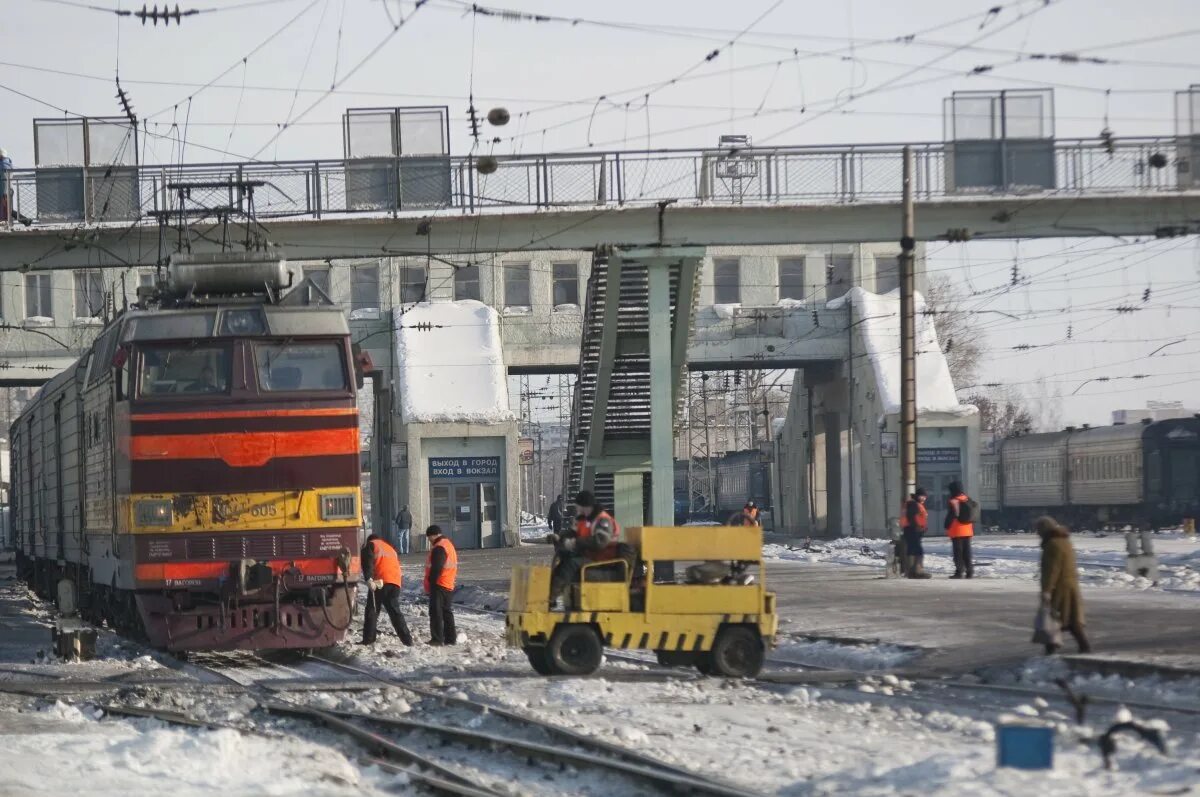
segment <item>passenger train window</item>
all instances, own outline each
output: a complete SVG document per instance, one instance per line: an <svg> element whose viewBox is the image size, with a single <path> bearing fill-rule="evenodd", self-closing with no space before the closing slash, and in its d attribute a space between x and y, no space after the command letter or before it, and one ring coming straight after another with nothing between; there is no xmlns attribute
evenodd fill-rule
<svg viewBox="0 0 1200 797"><path fill-rule="evenodd" d="M347 377L342 355L344 347L338 342L299 343L279 342L261 342L254 345L256 363L260 390L273 392L294 391L341 391L347 389Z"/></svg>
<svg viewBox="0 0 1200 797"><path fill-rule="evenodd" d="M142 349L139 377L139 396L150 397L187 394L208 394L225 393L229 391L231 364L230 349L223 346L155 346Z"/></svg>

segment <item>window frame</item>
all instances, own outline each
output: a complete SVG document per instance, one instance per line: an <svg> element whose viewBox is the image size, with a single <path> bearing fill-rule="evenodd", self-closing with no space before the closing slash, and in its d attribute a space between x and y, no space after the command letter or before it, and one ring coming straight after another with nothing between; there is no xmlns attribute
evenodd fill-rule
<svg viewBox="0 0 1200 797"><path fill-rule="evenodd" d="M352 390L352 376L348 370L344 340L336 338L256 338L245 341L255 380L255 392L260 396L282 397L345 395ZM334 347L338 353L339 363L343 381L342 386L337 388L306 388L291 390L274 390L266 388L261 377L258 355L260 347L279 346L286 345L313 346L325 345Z"/></svg>
<svg viewBox="0 0 1200 797"><path fill-rule="evenodd" d="M229 399L234 393L234 382L238 364L237 347L234 340L211 338L198 343L194 348L199 349L222 349L227 355L228 366L226 387L224 391L151 394L145 394L143 380L145 373L145 356L148 351L158 349L181 349L189 346L189 342L176 340L162 340L139 342L135 344L135 349L128 359L135 360L133 384L127 391L127 397L137 401L195 401L199 399Z"/></svg>
<svg viewBox="0 0 1200 797"><path fill-rule="evenodd" d="M807 264L807 257L802 255L798 256L777 257L777 300L789 300L802 301L806 300L805 287L805 275ZM797 285L791 286L798 289L798 295L789 295L788 280L785 279L785 272L789 267L798 267L798 275L799 281Z"/></svg>
<svg viewBox="0 0 1200 797"><path fill-rule="evenodd" d="M721 305L740 304L742 300L741 293L741 259L736 257L716 257L712 259L713 267L712 283L713 287L713 304ZM734 279L732 286L728 283L728 274L722 274L722 269L732 266ZM732 289L732 300L724 292Z"/></svg>
<svg viewBox="0 0 1200 797"><path fill-rule="evenodd" d="M579 295L580 271L578 261L558 261L551 264L552 289L552 305L556 307L564 305L571 305L580 306ZM569 288L569 292L573 295L573 299L568 301L559 301L559 291L560 285ZM560 276L559 269L571 269L570 274L566 276Z"/></svg>
<svg viewBox="0 0 1200 797"><path fill-rule="evenodd" d="M480 268L478 264L456 265L454 269L453 289L455 301L482 301L482 294L480 278ZM464 286L474 285L474 295L468 296L462 295Z"/></svg>
<svg viewBox="0 0 1200 797"><path fill-rule="evenodd" d="M397 269L399 300L402 305L416 304L428 300L429 284L429 270L425 264L406 264L399 265ZM419 275L419 280L412 279L414 274Z"/></svg>
<svg viewBox="0 0 1200 797"><path fill-rule="evenodd" d="M90 269L76 271L72 273L73 318L101 318L103 313L105 289L103 275L99 270ZM91 306L91 299L88 295L94 288L98 288L98 298L94 310ZM81 309L80 303L82 298L89 306Z"/></svg>
<svg viewBox="0 0 1200 797"><path fill-rule="evenodd" d="M379 264L350 265L350 312L375 310L381 312L383 308L381 285L380 278L381 274ZM358 274L367 273L374 271L374 281L375 287L373 303L360 304Z"/></svg>
<svg viewBox="0 0 1200 797"><path fill-rule="evenodd" d="M508 308L532 308L532 302L530 272L531 266L529 262L503 263L503 307ZM510 296L514 285L524 282L524 303L514 302Z"/></svg>
<svg viewBox="0 0 1200 797"><path fill-rule="evenodd" d="M25 310L25 318L40 317L54 318L53 312L54 308L53 297L52 275L48 273L26 273L23 282ZM30 299L31 289L38 299L39 306L35 312L30 306ZM44 308L40 306L43 299L46 304Z"/></svg>

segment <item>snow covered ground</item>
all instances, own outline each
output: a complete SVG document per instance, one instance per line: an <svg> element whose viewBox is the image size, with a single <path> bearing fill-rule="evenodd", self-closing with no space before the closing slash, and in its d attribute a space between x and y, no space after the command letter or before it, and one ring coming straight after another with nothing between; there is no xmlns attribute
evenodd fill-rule
<svg viewBox="0 0 1200 797"><path fill-rule="evenodd" d="M1179 534L1161 534L1154 537L1160 561L1160 576L1157 586L1144 578L1132 576L1114 568L1125 566L1125 544L1123 535L1072 534L1082 583L1098 586L1117 586L1143 590L1157 588L1187 591L1200 591L1200 539ZM973 539L972 548L977 578L1037 578L1040 553L1040 540L1035 534L1021 535L978 535ZM807 562L819 562L884 568L890 542L882 539L842 538L787 545L773 544L764 545L764 555L770 559ZM954 570L949 541L941 536L926 539L926 570L936 575L949 575Z"/></svg>
<svg viewBox="0 0 1200 797"><path fill-rule="evenodd" d="M111 719L85 701L75 706L58 701L29 711L0 710L0 792L7 797L34 795L110 795L114 797L169 794L173 797L208 797L212 795L293 795L311 797L395 794L396 777L369 767L364 769L331 747L296 738L264 738L226 729L198 731L167 726L155 721Z"/></svg>

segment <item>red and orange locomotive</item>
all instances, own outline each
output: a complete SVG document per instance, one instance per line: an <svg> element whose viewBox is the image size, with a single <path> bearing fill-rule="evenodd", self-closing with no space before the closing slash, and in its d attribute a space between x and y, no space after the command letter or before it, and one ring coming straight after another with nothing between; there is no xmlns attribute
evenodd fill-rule
<svg viewBox="0 0 1200 797"><path fill-rule="evenodd" d="M129 633L145 634L152 644L174 650L288 648L319 648L339 642L350 622L359 572L357 550L361 511L357 388L363 381L343 313L306 282L283 295L291 275L279 257L234 262L226 255L174 258L158 289L139 289L139 304L110 322L81 360L46 384L13 425L12 514L20 573L42 594Z"/></svg>

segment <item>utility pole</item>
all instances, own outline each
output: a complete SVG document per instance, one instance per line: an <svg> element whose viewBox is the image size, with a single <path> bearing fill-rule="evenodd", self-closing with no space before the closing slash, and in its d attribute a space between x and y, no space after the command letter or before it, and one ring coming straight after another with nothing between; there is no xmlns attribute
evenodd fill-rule
<svg viewBox="0 0 1200 797"><path fill-rule="evenodd" d="M900 461L903 496L910 496L916 489L917 386L916 381L915 310L914 222L913 155L911 148L906 146L903 151L903 203L901 253L899 261L900 277L901 387L900 428Z"/></svg>

